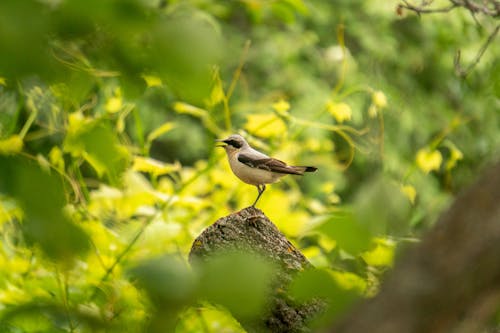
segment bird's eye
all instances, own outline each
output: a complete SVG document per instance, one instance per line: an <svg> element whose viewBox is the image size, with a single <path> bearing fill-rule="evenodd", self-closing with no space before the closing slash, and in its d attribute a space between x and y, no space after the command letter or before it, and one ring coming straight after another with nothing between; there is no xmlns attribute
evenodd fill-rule
<svg viewBox="0 0 500 333"><path fill-rule="evenodd" d="M239 142L235 140L231 140L226 143L236 148L241 148L242 144Z"/></svg>

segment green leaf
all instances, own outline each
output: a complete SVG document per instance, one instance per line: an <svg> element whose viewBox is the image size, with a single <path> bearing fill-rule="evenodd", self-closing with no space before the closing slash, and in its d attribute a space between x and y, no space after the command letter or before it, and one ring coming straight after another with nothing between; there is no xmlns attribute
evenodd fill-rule
<svg viewBox="0 0 500 333"><path fill-rule="evenodd" d="M23 142L22 138L18 135L11 135L11 136L5 139L0 139L0 155L9 155L18 153L22 150L23 146Z"/></svg>
<svg viewBox="0 0 500 333"><path fill-rule="evenodd" d="M193 302L196 289L196 281L194 276L185 263L172 256L165 256L160 258L148 260L137 265L129 271L131 277L137 281L138 285L144 289L155 306L155 310L149 324L147 332L173 332L177 321L179 312L186 306Z"/></svg>
<svg viewBox="0 0 500 333"><path fill-rule="evenodd" d="M63 209L66 203L63 184L60 178L46 172L33 162L15 158L0 157L0 191L16 199L24 212L24 220L22 226L24 233L29 241L39 244L49 257L60 260L67 259L88 249L89 244L87 236L80 228L71 222L68 216L64 214Z"/></svg>
<svg viewBox="0 0 500 333"><path fill-rule="evenodd" d="M136 279L139 285L146 290L154 304L161 306L170 310L179 310L185 305L192 301L194 296L196 283L195 282L194 276L185 263L172 256L166 256L149 260L138 264L129 271L132 278Z"/></svg>
<svg viewBox="0 0 500 333"><path fill-rule="evenodd" d="M156 139L162 135L168 132L174 128L175 126L176 125L172 122L166 122L159 127L154 130L148 135L147 140L150 142Z"/></svg>
<svg viewBox="0 0 500 333"><path fill-rule="evenodd" d="M205 13L184 9L171 12L167 19L159 22L152 30L152 38L149 60L156 68L160 78L164 82L182 99L200 105L209 97L211 92L212 80L210 68L216 64L224 47L218 31L218 22Z"/></svg>
<svg viewBox="0 0 500 333"><path fill-rule="evenodd" d="M313 300L325 302L326 309L319 318L316 319L314 326L323 326L327 323L330 323L335 318L347 310L360 295L359 291L350 284L347 289L337 281L346 278L343 272L338 272L322 269L309 269L302 272L297 276L293 280L290 287L290 295L300 303L304 303Z"/></svg>
<svg viewBox="0 0 500 333"><path fill-rule="evenodd" d="M344 211L331 216L321 225L319 227L319 231L325 234L332 239L336 241L339 247L348 252L354 255L366 250L370 248L370 243L371 235L367 228L360 224L351 211Z"/></svg>
<svg viewBox="0 0 500 333"><path fill-rule="evenodd" d="M273 270L271 264L254 255L243 253L225 253L211 260L203 266L201 273L201 295L210 302L224 306L237 318L254 318L259 316L262 312L267 299L270 286L271 276Z"/></svg>
<svg viewBox="0 0 500 333"><path fill-rule="evenodd" d="M2 87L0 87L0 137L5 137L14 134L16 127L16 123L20 114L20 109L18 105L17 97L15 93L8 91L4 91Z"/></svg>
<svg viewBox="0 0 500 333"><path fill-rule="evenodd" d="M379 238L374 240L376 246L369 251L365 252L361 255L365 262L371 266L392 267L394 261L395 249L396 245L395 242L388 239Z"/></svg>
<svg viewBox="0 0 500 333"><path fill-rule="evenodd" d="M115 132L104 121L96 120L91 120L81 117L81 115L73 114L70 119L67 135L64 142L63 150L70 153L75 157L83 157L94 169L97 173L99 177L107 176L111 183L118 183L120 177L127 167L129 163L129 154L125 146L121 145Z"/></svg>
<svg viewBox="0 0 500 333"><path fill-rule="evenodd" d="M409 227L411 203L401 191L398 185L388 178L382 175L377 175L372 180L367 182L359 190L355 199L355 215L360 224L373 235L383 235L387 234L396 235L403 235L407 233Z"/></svg>

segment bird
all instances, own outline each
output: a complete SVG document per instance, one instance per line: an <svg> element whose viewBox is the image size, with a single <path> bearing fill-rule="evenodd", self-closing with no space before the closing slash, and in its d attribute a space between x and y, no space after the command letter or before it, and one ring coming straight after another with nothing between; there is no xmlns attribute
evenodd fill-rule
<svg viewBox="0 0 500 333"><path fill-rule="evenodd" d="M265 190L267 184L275 183L282 177L288 174L297 175L302 175L306 172L314 172L318 169L313 166L294 166L288 165L284 162L269 156L252 148L242 136L237 134L233 134L225 139L217 139L214 141L222 143L217 147L223 147L226 151L230 167L232 171L239 179L248 184L256 186L258 191L258 195L251 207L254 207Z"/></svg>

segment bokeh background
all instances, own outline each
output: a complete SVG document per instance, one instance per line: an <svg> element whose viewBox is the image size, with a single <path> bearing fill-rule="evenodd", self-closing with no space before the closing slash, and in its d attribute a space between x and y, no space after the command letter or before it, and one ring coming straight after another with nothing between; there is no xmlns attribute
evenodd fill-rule
<svg viewBox="0 0 500 333"><path fill-rule="evenodd" d="M330 299L330 310L312 326L327 327L357 299L373 297L398 254L429 229L458 192L472 182L484 167L500 156L500 47L491 42L478 63L464 77L456 74L455 54L460 49L463 68L472 63L497 23L492 18L460 8L444 13L419 15L401 7L398 1L247 0L235 1L197 0L175 1L133 0L3 0L0 4L0 304L2 332L244 332L229 312L258 317L264 307L269 267L251 258L231 257L199 276L190 269L186 258L194 238L216 220L251 204L258 192L231 175L223 150L215 147L214 140L236 132L245 136L253 147L292 164L315 165L319 170L302 178L288 177L268 188L257 205L319 270L298 278L290 292L301 301L317 295ZM435 1L437 8L449 2Z"/></svg>

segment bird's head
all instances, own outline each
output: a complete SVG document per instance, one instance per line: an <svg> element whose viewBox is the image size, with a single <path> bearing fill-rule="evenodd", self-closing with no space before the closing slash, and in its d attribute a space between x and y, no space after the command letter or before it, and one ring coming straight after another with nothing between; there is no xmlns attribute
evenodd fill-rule
<svg viewBox="0 0 500 333"><path fill-rule="evenodd" d="M248 147L248 144L245 139L241 136L237 134L233 134L228 137L229 138L223 139L217 139L216 142L220 142L222 144L216 145L219 147L223 147L226 151L228 154L234 152L238 151L243 148Z"/></svg>

